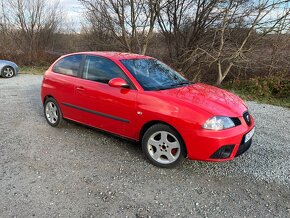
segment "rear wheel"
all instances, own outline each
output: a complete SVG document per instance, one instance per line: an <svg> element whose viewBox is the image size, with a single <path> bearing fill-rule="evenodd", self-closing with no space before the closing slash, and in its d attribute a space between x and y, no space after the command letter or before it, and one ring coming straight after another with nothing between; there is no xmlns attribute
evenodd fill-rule
<svg viewBox="0 0 290 218"><path fill-rule="evenodd" d="M182 139L175 129L169 126L164 124L156 124L149 128L145 133L142 140L142 149L144 154L151 163L159 167L172 167L176 165L184 158L185 154L185 147Z"/></svg>
<svg viewBox="0 0 290 218"><path fill-rule="evenodd" d="M3 78L10 78L14 76L15 74L15 72L13 68L9 66L5 66L2 70L1 75Z"/></svg>
<svg viewBox="0 0 290 218"><path fill-rule="evenodd" d="M59 106L56 101L56 100L50 97L46 99L44 105L44 114L46 119L49 124L50 125L54 127L60 127L63 121L63 118L62 113Z"/></svg>

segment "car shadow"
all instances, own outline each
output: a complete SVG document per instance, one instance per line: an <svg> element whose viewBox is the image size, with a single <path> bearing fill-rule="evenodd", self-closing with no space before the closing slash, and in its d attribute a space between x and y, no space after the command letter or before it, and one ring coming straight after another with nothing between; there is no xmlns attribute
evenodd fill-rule
<svg viewBox="0 0 290 218"><path fill-rule="evenodd" d="M69 129L74 128L82 128L82 130L87 131L93 132L95 134L99 137L102 138L106 138L115 142L113 143L121 145L125 144L127 148L129 148L130 153L134 153L134 155L136 155L140 154L140 156L142 155L142 151L140 142L135 141L121 136L110 133L104 130L99 129L94 127L88 126L84 124L79 123L71 120L65 119L65 128Z"/></svg>

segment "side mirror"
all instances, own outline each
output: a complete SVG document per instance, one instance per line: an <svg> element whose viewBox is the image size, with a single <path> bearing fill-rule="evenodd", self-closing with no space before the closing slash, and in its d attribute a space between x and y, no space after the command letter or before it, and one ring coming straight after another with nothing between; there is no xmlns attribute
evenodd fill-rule
<svg viewBox="0 0 290 218"><path fill-rule="evenodd" d="M110 85L108 86L119 88L127 88L131 87L129 85L124 79L120 78L114 78L110 80L108 84Z"/></svg>

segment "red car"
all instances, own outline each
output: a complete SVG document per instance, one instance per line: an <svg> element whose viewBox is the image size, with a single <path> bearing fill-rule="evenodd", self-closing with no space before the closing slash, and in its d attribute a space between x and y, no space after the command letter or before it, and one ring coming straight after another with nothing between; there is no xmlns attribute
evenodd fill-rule
<svg viewBox="0 0 290 218"><path fill-rule="evenodd" d="M111 52L85 52L66 55L58 59L45 73L42 85L42 99L44 106L44 113L47 121L51 126L56 127L62 123L63 118L71 120L115 134L132 140L141 142L144 154L154 165L162 167L169 167L176 164L185 157L192 160L215 161L223 161L230 160L245 152L251 145L254 132L254 121L245 104L240 98L224 90L211 86L199 83L192 83L163 63L151 57L134 54Z"/></svg>

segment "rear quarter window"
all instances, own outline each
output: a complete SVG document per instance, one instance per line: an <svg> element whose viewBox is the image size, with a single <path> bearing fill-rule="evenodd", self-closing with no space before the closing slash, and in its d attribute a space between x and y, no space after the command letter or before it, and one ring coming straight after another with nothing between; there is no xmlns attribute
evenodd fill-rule
<svg viewBox="0 0 290 218"><path fill-rule="evenodd" d="M64 74L66 75L73 76L77 77L79 75L81 62L82 62L82 55L70 55L72 56L68 56L61 59L53 66L53 71L56 73Z"/></svg>

